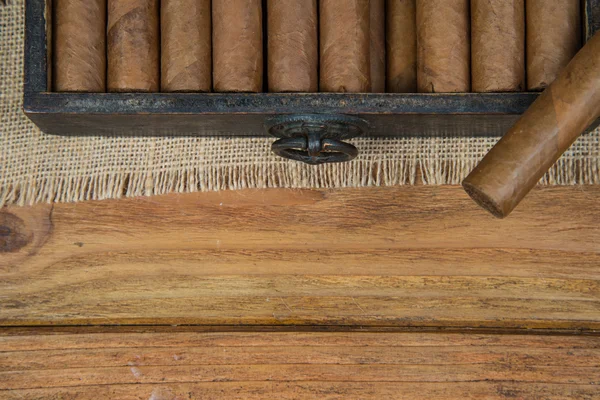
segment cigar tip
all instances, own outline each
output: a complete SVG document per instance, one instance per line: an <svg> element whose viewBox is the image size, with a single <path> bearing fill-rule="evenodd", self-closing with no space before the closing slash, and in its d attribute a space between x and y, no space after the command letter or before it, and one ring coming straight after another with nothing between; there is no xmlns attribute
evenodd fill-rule
<svg viewBox="0 0 600 400"><path fill-rule="evenodd" d="M503 212L501 207L489 196L481 190L481 189L465 180L462 183L462 185L467 194L472 198L472 200L484 209L491 213L494 217L501 219L505 218L508 215Z"/></svg>

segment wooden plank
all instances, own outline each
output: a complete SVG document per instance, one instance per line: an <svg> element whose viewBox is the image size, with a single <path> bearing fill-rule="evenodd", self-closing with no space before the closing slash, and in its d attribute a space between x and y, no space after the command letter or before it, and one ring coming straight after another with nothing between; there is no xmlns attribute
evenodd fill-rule
<svg viewBox="0 0 600 400"><path fill-rule="evenodd" d="M183 333L159 333L44 334L24 336L0 336L0 397L8 399L70 398L75 399L113 398L128 399L237 398L372 398L425 398L429 399L476 398L506 399L511 398L583 399L600 397L600 338L591 336L558 336L392 333Z"/></svg>
<svg viewBox="0 0 600 400"><path fill-rule="evenodd" d="M218 399L317 399L404 399L409 400L418 399L437 400L460 399L488 399L492 400L513 399L576 400L593 399L599 395L598 386L589 385L576 385L517 383L510 382L428 383L412 383L378 382L374 383L352 382L221 382L215 383L165 384L143 385L102 385L83 388L79 387L46 389L17 390L6 393L6 400L31 400L64 399L90 400L103 399L140 400Z"/></svg>
<svg viewBox="0 0 600 400"><path fill-rule="evenodd" d="M427 327L513 330L528 329L600 330L600 209L597 205L600 187L585 187L536 189L508 220L496 221L473 205L459 187L414 187L332 190L274 190L209 193L6 209L0 215L3 235L0 244L0 326L191 324L203 326L349 326L411 328Z"/></svg>
<svg viewBox="0 0 600 400"><path fill-rule="evenodd" d="M85 328L79 329L77 333L64 333L55 328L48 330L35 329L28 332L19 332L15 334L9 329L0 330L1 351L8 353L27 351L61 351L85 349L90 350L105 348L109 340L111 349L132 349L142 347L152 347L164 349L193 347L197 348L240 347L247 349L258 347L319 347L326 346L349 347L371 347L402 348L406 350L415 347L446 347L450 336L453 346L476 346L488 348L504 347L534 349L580 348L600 349L598 336L577 335L500 335L471 333L467 334L442 334L403 332L399 334L383 332L338 332L334 334L327 332L205 332L173 331L177 328L169 328L167 332L156 332L153 327L143 328L151 332L129 332L120 327L109 333L101 332L85 333Z"/></svg>

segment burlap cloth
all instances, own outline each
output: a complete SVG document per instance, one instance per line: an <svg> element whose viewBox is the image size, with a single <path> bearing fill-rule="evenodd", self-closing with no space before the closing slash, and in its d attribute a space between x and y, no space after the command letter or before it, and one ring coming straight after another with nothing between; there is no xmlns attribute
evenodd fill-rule
<svg viewBox="0 0 600 400"><path fill-rule="evenodd" d="M182 192L270 187L310 188L352 187L414 184L418 175L424 184L459 184L498 138L444 138L362 139L353 141L362 154L352 163L314 167L280 159L270 152L271 138L144 138L60 137L44 135L22 114L24 0L9 0L7 5L0 8L0 204L32 204L37 202L72 201ZM543 180L543 184L599 184L600 130L580 139Z"/></svg>

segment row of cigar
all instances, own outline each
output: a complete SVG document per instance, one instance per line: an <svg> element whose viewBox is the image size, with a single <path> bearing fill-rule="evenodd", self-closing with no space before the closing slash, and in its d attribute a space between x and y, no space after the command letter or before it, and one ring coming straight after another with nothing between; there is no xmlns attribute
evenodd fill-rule
<svg viewBox="0 0 600 400"><path fill-rule="evenodd" d="M60 92L242 92L390 92L394 93L501 92L542 90L555 79L581 46L580 0L238 0L54 0L53 45L53 89Z"/></svg>

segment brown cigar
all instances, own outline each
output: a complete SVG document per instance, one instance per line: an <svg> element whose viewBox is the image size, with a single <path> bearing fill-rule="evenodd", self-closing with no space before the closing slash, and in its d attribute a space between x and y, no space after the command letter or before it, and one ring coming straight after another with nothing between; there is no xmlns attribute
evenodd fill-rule
<svg viewBox="0 0 600 400"><path fill-rule="evenodd" d="M210 0L162 0L161 5L161 91L166 92L209 92L212 87L212 54L211 5Z"/></svg>
<svg viewBox="0 0 600 400"><path fill-rule="evenodd" d="M465 190L476 202L496 216L502 218L507 216L585 129L600 116L600 47L600 34L596 34L586 45L526 112L515 125L486 156L463 183Z"/></svg>
<svg viewBox="0 0 600 400"><path fill-rule="evenodd" d="M417 52L416 29L416 7L415 0L388 0L387 7L387 91L393 93L414 93L417 89Z"/></svg>
<svg viewBox="0 0 600 400"><path fill-rule="evenodd" d="M560 72L569 62L581 46L581 21L580 0L526 0L527 46L527 79L528 89L532 91L542 90L555 80Z"/></svg>
<svg viewBox="0 0 600 400"><path fill-rule="evenodd" d="M268 83L270 92L318 92L318 31L317 0L268 0L267 10L268 18Z"/></svg>
<svg viewBox="0 0 600 400"><path fill-rule="evenodd" d="M55 91L64 92L106 92L106 47L105 43L106 31L106 0L54 0L54 36L53 53L54 57L53 76L53 87Z"/></svg>
<svg viewBox="0 0 600 400"><path fill-rule="evenodd" d="M370 49L370 0L320 0L320 44L321 64L320 87L323 92L371 92Z"/></svg>
<svg viewBox="0 0 600 400"><path fill-rule="evenodd" d="M108 90L112 92L159 92L159 15L158 0L108 0L108 26L107 35L108 57Z"/></svg>
<svg viewBox="0 0 600 400"><path fill-rule="evenodd" d="M418 88L419 92L433 93L470 92L470 63L469 0L417 0L416 5L417 24Z"/></svg>
<svg viewBox="0 0 600 400"><path fill-rule="evenodd" d="M386 59L385 36L386 25L385 24L385 0L371 0L370 29L370 60L372 91L374 93L384 93L386 86Z"/></svg>
<svg viewBox="0 0 600 400"><path fill-rule="evenodd" d="M472 92L508 92L525 90L525 9L524 0L471 0L471 46Z"/></svg>
<svg viewBox="0 0 600 400"><path fill-rule="evenodd" d="M213 80L214 90L218 92L261 92L263 85L263 53L262 12L261 0L213 0L212 8L213 22Z"/></svg>

